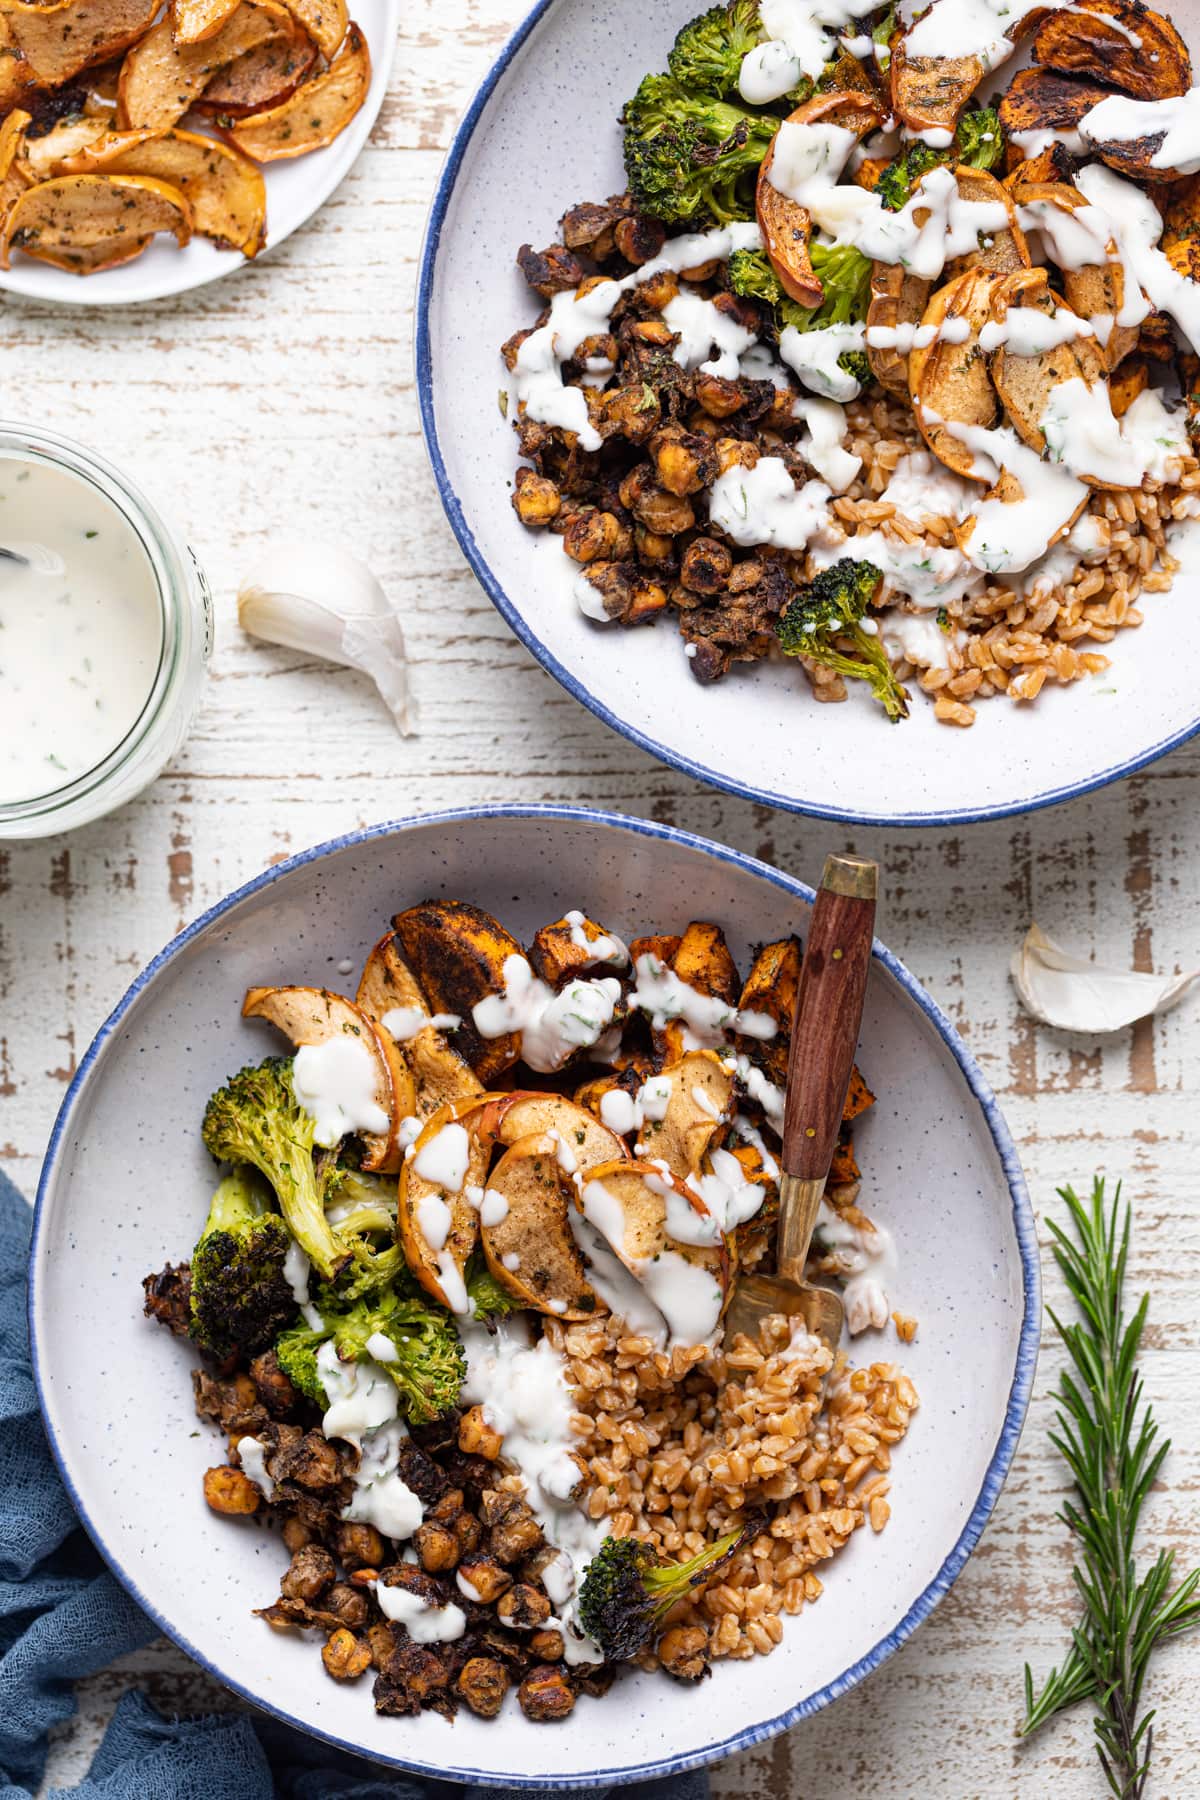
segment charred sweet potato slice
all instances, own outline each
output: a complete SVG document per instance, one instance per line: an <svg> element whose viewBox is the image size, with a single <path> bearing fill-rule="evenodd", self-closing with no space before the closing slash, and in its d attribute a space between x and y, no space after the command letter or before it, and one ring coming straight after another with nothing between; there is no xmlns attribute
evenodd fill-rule
<svg viewBox="0 0 1200 1800"><path fill-rule="evenodd" d="M1009 419L1024 442L1041 455L1045 449L1045 437L1040 424L1054 389L1068 380L1082 380L1090 387L1105 380L1104 358L1093 337L1079 337L1032 355L1015 354L1003 344L992 354L991 378ZM998 286L992 296L992 317L1002 325L1012 307L1046 314L1049 319L1071 309L1061 305L1049 286L1045 268L1037 268L1012 277Z"/></svg>
<svg viewBox="0 0 1200 1800"><path fill-rule="evenodd" d="M265 242L266 192L262 174L250 160L209 136L176 129L163 132L115 132L98 139L64 164L67 172L109 172L151 176L171 183L183 192L192 210L193 229L220 245L241 251L248 259L254 257Z"/></svg>
<svg viewBox="0 0 1200 1800"><path fill-rule="evenodd" d="M919 324L925 313L932 287L931 282L908 273L900 265L875 262L872 269L871 296L866 318L868 333L873 326L893 329L902 324ZM867 356L873 375L889 392L908 399L908 353L893 347L872 347L868 339Z"/></svg>
<svg viewBox="0 0 1200 1800"><path fill-rule="evenodd" d="M41 86L59 87L85 68L102 63L138 41L150 25L158 9L159 0L59 0L55 5L39 5L20 0L0 0L0 17L6 25L13 49L23 58Z"/></svg>
<svg viewBox="0 0 1200 1800"><path fill-rule="evenodd" d="M278 106L236 122L225 129L228 140L259 164L291 159L332 143L358 113L367 95L371 77L371 61L366 39L358 25L350 24L343 45L326 72L304 81L291 97Z"/></svg>
<svg viewBox="0 0 1200 1800"><path fill-rule="evenodd" d="M1087 5L1053 12L1039 25L1033 43L1033 62L1065 74L1081 75L1139 99L1159 99L1185 94L1191 86L1190 58L1185 42L1169 19L1136 0L1087 0Z"/></svg>
<svg viewBox="0 0 1200 1800"><path fill-rule="evenodd" d="M412 1075L416 1089L414 1115L425 1120L441 1106L483 1095L482 1085L440 1030L429 1024L406 1033L398 1048ZM406 1025L411 1023L413 1015L429 1020L431 1016L423 992L403 956L394 932L389 932L371 949L356 992L356 1004L392 1036L385 1021L394 1011L407 1014Z"/></svg>
<svg viewBox="0 0 1200 1800"><path fill-rule="evenodd" d="M528 959L536 975L549 986L557 990L569 980L599 977L624 971L629 965L628 953L623 943L581 913L573 913L539 929L530 945Z"/></svg>
<svg viewBox="0 0 1200 1800"><path fill-rule="evenodd" d="M966 478L975 479L972 451L946 427L950 423L990 427L998 418L999 402L989 372L987 358L979 351L979 333L990 317L992 293L1007 277L974 267L934 292L922 321L941 328L947 321L966 320L967 336L958 342L939 341L910 352L908 372L910 398L919 427L931 451L949 468Z"/></svg>
<svg viewBox="0 0 1200 1800"><path fill-rule="evenodd" d="M997 203L1005 207L1009 220L1007 227L984 235L978 248L947 265L945 275L950 279L973 267L1008 274L1030 266L1030 256L1024 234L1018 222L1016 209L1012 196L992 173L959 165L954 171L959 198L972 204Z"/></svg>
<svg viewBox="0 0 1200 1800"><path fill-rule="evenodd" d="M1200 281L1200 177L1192 176L1182 181L1172 194L1164 215L1164 227L1160 247L1174 268L1193 282Z"/></svg>
<svg viewBox="0 0 1200 1800"><path fill-rule="evenodd" d="M822 301L823 286L813 271L809 254L810 218L808 210L776 188L770 177L776 147L773 141L760 167L756 190L756 217L766 253L777 276L789 296L802 306L814 307ZM839 125L864 137L882 122L883 110L875 94L846 90L824 93L806 102L790 114L786 123L797 125L819 123Z"/></svg>
<svg viewBox="0 0 1200 1800"><path fill-rule="evenodd" d="M167 129L175 124L218 72L244 54L271 39L296 35L292 17L271 0L244 0L211 39L192 44L176 43L169 12L154 25L127 54L119 80L117 122L119 129Z"/></svg>
<svg viewBox="0 0 1200 1800"><path fill-rule="evenodd" d="M191 239L190 211L183 195L167 184L144 177L75 175L62 177L25 188L9 209L0 246L0 267L8 268L10 252L17 248L29 256L74 273L84 274L119 265L139 255L158 232L171 232L182 247Z"/></svg>
<svg viewBox="0 0 1200 1800"><path fill-rule="evenodd" d="M503 994L506 989L506 964L511 956L524 960L521 946L501 924L481 909L466 902L431 900L411 908L393 919L393 927L407 961L432 1011L457 1015L463 1020L455 1035L455 1046L482 1082L490 1082L519 1059L520 1041L517 1032L486 1039L479 1032L472 1017L473 1007L486 998Z"/></svg>
<svg viewBox="0 0 1200 1800"><path fill-rule="evenodd" d="M170 9L175 39L180 44L202 42L216 35L239 5L241 0L173 0Z"/></svg>
<svg viewBox="0 0 1200 1800"><path fill-rule="evenodd" d="M235 119L253 115L279 106L296 91L317 61L317 48L306 36L280 36L247 52L217 73L194 103L194 110Z"/></svg>
<svg viewBox="0 0 1200 1800"><path fill-rule="evenodd" d="M1136 138L1105 136L1105 117L1100 111L1086 116L1081 123L1081 134L1090 152L1128 179L1143 186L1163 187L1179 179L1179 172L1173 165L1159 166L1157 159L1168 135L1165 123L1155 130L1153 120L1147 120L1145 134Z"/></svg>
<svg viewBox="0 0 1200 1800"><path fill-rule="evenodd" d="M400 1132L403 1119L414 1112L415 1094L411 1075L390 1038L369 1016L343 996L318 988L275 986L248 989L243 1004L243 1016L264 1019L284 1034L295 1047L318 1044L343 1034L353 1035L370 1053L375 1071L375 1099L389 1120L388 1129L377 1134L363 1134L363 1169L377 1173L397 1172L404 1163Z"/></svg>
<svg viewBox="0 0 1200 1800"><path fill-rule="evenodd" d="M1063 74L1052 68L1033 66L1020 71L1013 76L999 104L999 116L1006 138L1006 151L1015 167L1022 159L1022 151L1010 140L1013 133L1075 130L1082 115L1113 90L1097 80Z"/></svg>
<svg viewBox="0 0 1200 1800"><path fill-rule="evenodd" d="M589 1319L605 1309L589 1282L569 1224L569 1202L563 1186L559 1136L536 1132L518 1138L504 1154L489 1177L481 1210L480 1239L491 1274L520 1304L570 1322Z"/></svg>
<svg viewBox="0 0 1200 1800"><path fill-rule="evenodd" d="M1109 377L1109 392L1111 408L1115 417L1121 418L1139 394L1144 391L1148 383L1148 366L1142 358L1131 358L1124 363L1120 369Z"/></svg>

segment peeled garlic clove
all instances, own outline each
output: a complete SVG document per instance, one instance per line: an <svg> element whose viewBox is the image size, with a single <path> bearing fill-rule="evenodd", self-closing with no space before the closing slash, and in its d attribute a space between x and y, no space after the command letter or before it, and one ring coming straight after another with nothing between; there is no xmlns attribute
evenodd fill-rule
<svg viewBox="0 0 1200 1800"><path fill-rule="evenodd" d="M406 651L402 628L377 578L361 560L338 546L316 542L275 543L241 581L238 596L239 621L246 632L261 639L360 670L373 680L403 736L415 734L415 710L410 703Z"/></svg>
<svg viewBox="0 0 1200 1800"><path fill-rule="evenodd" d="M1097 1033L1115 1032L1146 1016L1168 1010L1200 977L1200 971L1168 976L1105 967L1069 952L1052 940L1034 923L1011 961L1011 976L1022 1004L1036 1019L1060 1029Z"/></svg>

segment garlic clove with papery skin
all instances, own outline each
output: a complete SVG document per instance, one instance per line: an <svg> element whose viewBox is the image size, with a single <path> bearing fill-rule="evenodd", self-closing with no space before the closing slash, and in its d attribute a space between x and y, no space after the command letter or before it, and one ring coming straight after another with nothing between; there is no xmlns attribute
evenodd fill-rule
<svg viewBox="0 0 1200 1800"><path fill-rule="evenodd" d="M374 681L402 736L415 735L415 709L410 700L406 650L402 628L378 579L362 560L337 545L306 541L274 543L244 577L238 591L238 616L243 629L252 636L362 671Z"/></svg>
<svg viewBox="0 0 1200 1800"><path fill-rule="evenodd" d="M1146 1016L1168 1010L1200 979L1200 971L1170 976L1106 967L1063 949L1034 923L1012 959L1010 973L1023 1007L1041 1022L1062 1029L1098 1034L1116 1032Z"/></svg>

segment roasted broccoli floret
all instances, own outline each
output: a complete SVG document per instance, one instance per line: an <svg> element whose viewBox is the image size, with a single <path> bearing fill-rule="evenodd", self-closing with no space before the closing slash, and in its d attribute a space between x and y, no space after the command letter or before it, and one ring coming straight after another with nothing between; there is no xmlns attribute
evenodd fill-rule
<svg viewBox="0 0 1200 1800"><path fill-rule="evenodd" d="M205 1226L191 1258L190 1335L198 1345L222 1362L240 1352L253 1354L267 1346L282 1326L295 1316L296 1302L283 1268L290 1243L288 1231L250 1170L239 1169L222 1180L214 1193Z"/></svg>
<svg viewBox="0 0 1200 1800"><path fill-rule="evenodd" d="M306 1324L298 1324L280 1333L275 1342L275 1352L280 1368L296 1389L323 1409L327 1408L328 1401L316 1360L318 1350L329 1334L325 1331L313 1329Z"/></svg>
<svg viewBox="0 0 1200 1800"><path fill-rule="evenodd" d="M326 1291L317 1297L316 1307L322 1326L297 1326L281 1334L274 1345L280 1365L296 1387L323 1408L329 1404L316 1357L323 1343L331 1339L341 1362L376 1361L389 1375L399 1391L401 1409L411 1423L427 1423L455 1406L467 1368L463 1351L450 1315L423 1302L386 1289L367 1298L338 1306L330 1302L339 1298Z"/></svg>
<svg viewBox="0 0 1200 1800"><path fill-rule="evenodd" d="M895 7L893 4L873 27L871 33L872 41L878 48L875 54L876 65L881 75L886 75L890 66L890 43L897 26Z"/></svg>
<svg viewBox="0 0 1200 1800"><path fill-rule="evenodd" d="M908 694L896 677L876 633L864 628L864 616L882 581L881 571L870 562L845 558L821 571L791 602L777 623L777 634L785 654L809 657L849 678L865 680L893 722L908 715Z"/></svg>
<svg viewBox="0 0 1200 1800"><path fill-rule="evenodd" d="M1003 133L998 111L993 108L972 108L961 115L956 129L954 151L957 162L982 170L991 170L1000 162L1004 146Z"/></svg>
<svg viewBox="0 0 1200 1800"><path fill-rule="evenodd" d="M389 1287L412 1296L421 1292L409 1270L402 1250L396 1240L396 1194L394 1177L391 1182L350 1169L338 1169L334 1204L327 1207L327 1219L352 1258L332 1284L327 1284L330 1305L341 1306ZM327 1297L322 1289L317 1296L319 1305Z"/></svg>
<svg viewBox="0 0 1200 1800"><path fill-rule="evenodd" d="M737 93L742 62L746 54L768 37L760 21L757 0L731 0L731 4L715 6L692 20L679 31L668 60L671 74L682 87L696 94L707 94L718 98Z"/></svg>
<svg viewBox="0 0 1200 1800"><path fill-rule="evenodd" d="M773 308L778 331L790 326L800 331L818 330L836 323L864 321L870 299L871 261L851 245L828 245L817 242L810 244L810 261L824 288L823 300L814 308L802 307L787 295L764 251L735 251L727 261L728 282L735 293L762 301ZM864 387L872 379L866 352L850 350L839 355L838 364Z"/></svg>
<svg viewBox="0 0 1200 1800"><path fill-rule="evenodd" d="M639 210L670 224L724 223L753 217L755 176L779 125L777 117L756 115L707 95L690 94L670 75L648 75L623 111L625 165L631 193Z"/></svg>
<svg viewBox="0 0 1200 1800"><path fill-rule="evenodd" d="M606 1539L585 1570L579 1593L579 1620L585 1632L599 1645L607 1662L631 1659L645 1646L668 1611L691 1590L705 1586L732 1556L747 1536L757 1528L757 1523L743 1526L716 1540L691 1559L679 1564L662 1563L652 1546L634 1538Z"/></svg>
<svg viewBox="0 0 1200 1800"><path fill-rule="evenodd" d="M467 1290L475 1317L486 1321L503 1317L518 1309L520 1302L501 1285L492 1274L482 1254L476 1250L468 1261L465 1278Z"/></svg>
<svg viewBox="0 0 1200 1800"><path fill-rule="evenodd" d="M885 169L875 190L888 210L899 211L906 205L925 174L937 166L962 164L982 170L991 170L999 161L1003 152L1003 134L997 110L989 108L977 108L964 112L960 118L953 142L945 148L936 148L922 142L914 142Z"/></svg>
<svg viewBox="0 0 1200 1800"><path fill-rule="evenodd" d="M324 1204L326 1194L313 1159L315 1122L294 1097L291 1060L272 1057L258 1066L245 1067L209 1100L201 1132L207 1149L220 1162L252 1165L269 1181L289 1231L322 1277L331 1279L347 1259L347 1251L325 1219Z"/></svg>

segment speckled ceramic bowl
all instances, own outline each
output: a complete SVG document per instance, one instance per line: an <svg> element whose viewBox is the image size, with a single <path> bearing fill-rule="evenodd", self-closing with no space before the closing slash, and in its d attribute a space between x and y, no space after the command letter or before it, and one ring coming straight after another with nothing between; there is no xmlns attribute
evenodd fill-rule
<svg viewBox="0 0 1200 1800"><path fill-rule="evenodd" d="M201 1472L222 1456L219 1436L196 1426L186 1348L141 1316L141 1276L187 1254L204 1213L213 1173L198 1136L205 1097L239 1064L263 1054L262 1034L238 1018L243 990L253 982L339 982L339 963L359 964L394 910L431 894L469 898L496 912L520 937L578 904L626 935L706 916L723 922L743 968L752 942L806 928L811 889L750 858L661 826L591 812L516 808L419 819L355 834L273 868L183 931L140 975L89 1048L57 1120L41 1180L32 1256L31 1315L35 1365L50 1441L89 1533L132 1594L189 1655L250 1700L308 1730L380 1761L459 1779L569 1788L681 1770L763 1740L844 1694L900 1645L943 1597L977 1542L1014 1454L1034 1372L1040 1312L1033 1222L1011 1137L970 1055L941 1012L888 951L876 945L859 1057L879 1099L857 1134L866 1206L896 1233L903 1272L893 1300L920 1319L919 1337L901 1356L921 1392L921 1408L893 1466L892 1521L879 1538L864 1530L831 1568L820 1605L787 1622L783 1645L770 1658L722 1665L697 1689L636 1673L605 1702L580 1701L568 1730L530 1725L512 1703L499 1723L377 1717L367 1683L342 1688L325 1677L316 1644L273 1634L249 1613L274 1598L287 1557L276 1534L256 1524L221 1521L203 1505ZM860 1342L859 1355L899 1355L891 1333Z"/></svg>
<svg viewBox="0 0 1200 1800"><path fill-rule="evenodd" d="M657 8L639 0L540 0L486 77L455 137L433 205L421 265L418 300L417 373L426 442L448 518L480 583L517 636L569 693L645 750L711 784L781 808L865 824L921 826L999 817L1081 795L1144 765L1200 730L1200 710L1188 658L1175 653L1186 632L1189 594L1200 567L1200 526L1185 527L1173 548L1184 562L1170 594L1146 596L1144 627L1117 635L1109 671L1064 689L1046 688L1032 706L986 700L968 732L938 724L929 699L915 692L910 718L893 727L858 684L845 705L814 705L802 672L782 662L739 667L713 688L693 681L673 622L631 630L595 624L581 614L571 592L574 572L557 539L521 527L508 500L518 458L515 438L495 399L506 378L498 347L519 327L533 324L539 305L514 267L517 247L551 242L566 207L624 190L617 114L645 72L663 68L676 30L696 9L680 0ZM1176 14L1196 47L1196 11L1190 0Z"/></svg>

